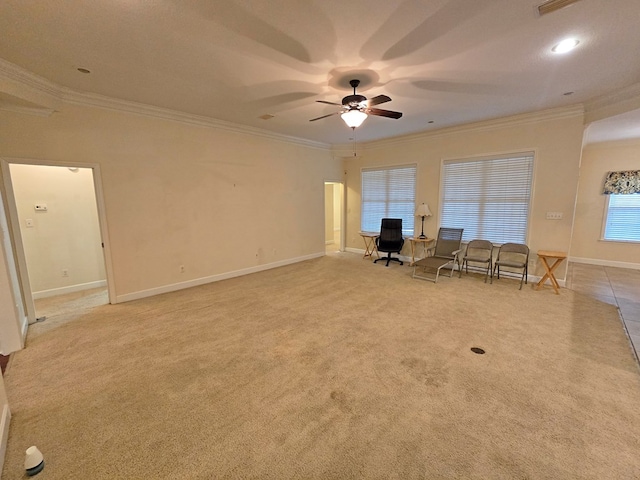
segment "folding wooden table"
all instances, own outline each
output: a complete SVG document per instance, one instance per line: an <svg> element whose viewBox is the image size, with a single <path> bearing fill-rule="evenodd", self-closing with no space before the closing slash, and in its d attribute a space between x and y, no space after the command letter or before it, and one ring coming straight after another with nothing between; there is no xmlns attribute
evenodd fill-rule
<svg viewBox="0 0 640 480"><path fill-rule="evenodd" d="M412 259L410 265L410 266L414 266L416 261L415 258L417 248L417 244L422 244L425 258L427 255L427 244L431 243L435 239L429 238L412 237L408 239L411 246Z"/></svg>
<svg viewBox="0 0 640 480"><path fill-rule="evenodd" d="M363 239L365 244L365 252L363 258L369 257L373 258L373 252L377 255L378 259L380 258L376 243L375 241L378 236L379 238L379 233L371 232L359 232Z"/></svg>
<svg viewBox="0 0 640 480"><path fill-rule="evenodd" d="M536 286L536 290L540 289L548 278L550 280L556 294L559 294L559 285L555 277L554 272L557 268L567 257L567 252L540 250L536 253L541 260L546 272ZM553 260L553 264L549 265L548 260Z"/></svg>

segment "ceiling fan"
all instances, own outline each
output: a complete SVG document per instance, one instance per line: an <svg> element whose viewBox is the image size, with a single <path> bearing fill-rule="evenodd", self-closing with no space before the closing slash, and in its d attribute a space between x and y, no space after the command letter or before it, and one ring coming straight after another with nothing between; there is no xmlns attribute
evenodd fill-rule
<svg viewBox="0 0 640 480"><path fill-rule="evenodd" d="M350 128L355 128L361 125L368 115L380 116L389 118L398 119L402 117L402 113L393 111L376 108L371 107L391 101L391 98L385 95L378 95L368 100L365 96L360 95L356 93L356 89L360 83L360 80L354 79L349 82L353 90L353 94L344 97L341 104L321 100L317 100L316 102L325 104L341 106L342 110L326 115L309 120L314 121L341 113L341 117Z"/></svg>

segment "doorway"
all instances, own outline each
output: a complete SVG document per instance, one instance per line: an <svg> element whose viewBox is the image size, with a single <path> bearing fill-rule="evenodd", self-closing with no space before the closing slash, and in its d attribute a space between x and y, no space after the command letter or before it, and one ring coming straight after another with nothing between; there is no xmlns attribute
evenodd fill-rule
<svg viewBox="0 0 640 480"><path fill-rule="evenodd" d="M98 202L99 185L96 181L96 167L78 166L58 166L10 161L2 164L7 192L8 208L25 307L29 324L56 318L58 323L63 316L81 311L86 308L109 303L111 297L107 279L108 273L103 238L104 224Z"/></svg>
<svg viewBox="0 0 640 480"><path fill-rule="evenodd" d="M343 184L336 182L325 182L325 253L343 252L344 248L343 233L344 229L343 222Z"/></svg>

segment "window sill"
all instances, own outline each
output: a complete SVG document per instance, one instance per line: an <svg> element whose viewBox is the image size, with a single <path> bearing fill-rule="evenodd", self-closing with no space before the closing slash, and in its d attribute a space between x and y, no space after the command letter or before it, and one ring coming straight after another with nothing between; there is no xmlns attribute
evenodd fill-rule
<svg viewBox="0 0 640 480"><path fill-rule="evenodd" d="M598 240L602 242L613 243L625 243L636 244L640 244L640 240L616 240L601 238Z"/></svg>

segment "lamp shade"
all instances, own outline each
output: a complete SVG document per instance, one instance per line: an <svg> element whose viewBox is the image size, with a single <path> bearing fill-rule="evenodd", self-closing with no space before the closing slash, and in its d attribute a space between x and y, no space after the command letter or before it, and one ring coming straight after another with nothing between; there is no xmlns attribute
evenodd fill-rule
<svg viewBox="0 0 640 480"><path fill-rule="evenodd" d="M346 112L341 114L341 117L349 127L354 128L359 127L364 121L368 115L360 110L355 109L351 109Z"/></svg>
<svg viewBox="0 0 640 480"><path fill-rule="evenodd" d="M415 212L415 216L418 217L432 216L432 212L430 211L429 206L425 203L421 203L417 208Z"/></svg>

